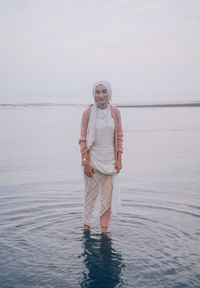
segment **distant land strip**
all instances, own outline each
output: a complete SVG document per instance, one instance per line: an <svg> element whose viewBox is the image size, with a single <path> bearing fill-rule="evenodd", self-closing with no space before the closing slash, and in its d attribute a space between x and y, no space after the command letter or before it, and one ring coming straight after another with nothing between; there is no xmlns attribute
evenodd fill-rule
<svg viewBox="0 0 200 288"><path fill-rule="evenodd" d="M125 108L152 108L161 107L165 108L170 107L200 107L200 102L189 102L187 103L170 103L154 104L119 104L115 105L118 107Z"/></svg>
<svg viewBox="0 0 200 288"><path fill-rule="evenodd" d="M184 103L155 103L133 104L135 103L121 104L118 103L114 104L114 105L121 108L162 108L188 107L200 107L200 102L186 102ZM69 106L82 107L88 107L88 104L84 104L82 103L78 104L74 103L46 103L42 102L44 103L0 103L0 107L9 107L56 107Z"/></svg>

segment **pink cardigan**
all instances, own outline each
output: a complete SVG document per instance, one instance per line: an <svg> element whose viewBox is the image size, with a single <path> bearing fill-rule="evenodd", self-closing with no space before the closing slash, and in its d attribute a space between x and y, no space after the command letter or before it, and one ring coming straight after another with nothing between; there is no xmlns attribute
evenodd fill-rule
<svg viewBox="0 0 200 288"><path fill-rule="evenodd" d="M123 152L123 134L121 120L120 110L117 108L111 105L110 104L111 113L113 120L114 118L115 128L114 136L115 154L115 158L117 158L117 152ZM91 151L87 148L86 143L86 141L87 129L92 106L88 107L83 113L81 125L81 133L79 141L80 146L80 150L81 154L82 155L89 151L89 159L90 157Z"/></svg>

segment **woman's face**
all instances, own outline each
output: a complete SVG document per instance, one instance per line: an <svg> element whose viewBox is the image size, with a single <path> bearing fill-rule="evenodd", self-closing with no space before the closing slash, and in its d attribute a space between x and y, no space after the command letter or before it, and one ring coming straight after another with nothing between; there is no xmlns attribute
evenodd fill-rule
<svg viewBox="0 0 200 288"><path fill-rule="evenodd" d="M95 90L95 98L97 105L98 108L103 109L107 108L108 104L109 98L108 90L107 89L104 85L101 84L97 86Z"/></svg>

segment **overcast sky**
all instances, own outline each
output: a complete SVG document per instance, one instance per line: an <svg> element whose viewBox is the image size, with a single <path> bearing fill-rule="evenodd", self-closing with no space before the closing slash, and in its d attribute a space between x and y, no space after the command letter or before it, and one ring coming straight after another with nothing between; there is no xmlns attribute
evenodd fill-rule
<svg viewBox="0 0 200 288"><path fill-rule="evenodd" d="M37 98L44 96L63 96L66 100L81 97L86 99L91 96L91 89L94 82L100 79L110 80L113 90L113 97L124 101L132 99L134 101L136 95L145 95L151 99L160 95L200 95L200 0L194 0L72 0L0 0L0 99L5 101L10 97L33 96Z"/></svg>

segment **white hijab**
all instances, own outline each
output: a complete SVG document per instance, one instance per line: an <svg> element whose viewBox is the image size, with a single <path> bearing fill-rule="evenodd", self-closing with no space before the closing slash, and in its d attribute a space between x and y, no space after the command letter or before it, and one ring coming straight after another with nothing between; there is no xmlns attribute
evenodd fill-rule
<svg viewBox="0 0 200 288"><path fill-rule="evenodd" d="M95 83L93 87L92 92L94 100L94 103L92 107L90 116L88 124L87 132L86 143L88 149L92 146L95 141L95 129L97 113L97 107L95 95L96 88L98 85L102 85L106 87L108 91L109 98L109 102L111 101L112 95L112 91L111 86L109 82L104 80L100 80ZM109 104L108 106L109 110L110 110ZM110 111L109 112L110 114Z"/></svg>

